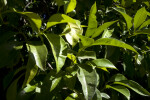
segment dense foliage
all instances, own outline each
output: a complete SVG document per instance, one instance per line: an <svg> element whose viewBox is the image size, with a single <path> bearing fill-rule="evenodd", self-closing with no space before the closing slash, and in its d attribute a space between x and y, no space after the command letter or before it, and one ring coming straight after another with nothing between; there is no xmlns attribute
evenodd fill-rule
<svg viewBox="0 0 150 100"><path fill-rule="evenodd" d="M140 100L146 100L150 99L150 76L150 0L0 0L0 93L0 99L3 100L77 100Z"/></svg>

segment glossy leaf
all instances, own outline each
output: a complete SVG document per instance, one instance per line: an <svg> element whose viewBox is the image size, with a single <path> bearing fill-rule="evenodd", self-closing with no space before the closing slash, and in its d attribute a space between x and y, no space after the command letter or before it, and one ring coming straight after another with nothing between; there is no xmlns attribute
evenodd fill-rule
<svg viewBox="0 0 150 100"><path fill-rule="evenodd" d="M110 99L110 96L109 95L105 93L101 93L101 97L106 99Z"/></svg>
<svg viewBox="0 0 150 100"><path fill-rule="evenodd" d="M65 100L79 100L78 97L79 96L75 93L73 93L69 95Z"/></svg>
<svg viewBox="0 0 150 100"><path fill-rule="evenodd" d="M120 7L116 8L113 9L117 11L124 17L124 18L127 24L128 31L132 26L132 17L131 17L127 14L126 13L124 9L122 7L120 11Z"/></svg>
<svg viewBox="0 0 150 100"><path fill-rule="evenodd" d="M111 37L114 30L115 29L110 30L106 29L105 31L104 29L104 32L102 36L102 38L110 38Z"/></svg>
<svg viewBox="0 0 150 100"><path fill-rule="evenodd" d="M77 35L82 35L83 31L83 30L80 25L80 23L79 25L72 23L68 23L68 25L70 29L70 31L68 32L64 32L66 33L65 36L68 42L74 47L79 41L79 36ZM79 23L81 22L75 21L78 23Z"/></svg>
<svg viewBox="0 0 150 100"><path fill-rule="evenodd" d="M94 60L86 62L89 63L93 65L94 66L98 67L99 68L104 67L108 68L117 69L109 60L105 59L96 59Z"/></svg>
<svg viewBox="0 0 150 100"><path fill-rule="evenodd" d="M51 46L54 58L55 58L56 64L57 72L59 72L65 63L65 62L67 55L67 45L65 41L64 42L63 38L55 34L47 34L45 35L49 42Z"/></svg>
<svg viewBox="0 0 150 100"><path fill-rule="evenodd" d="M93 51L80 51L78 54L78 58L81 59L96 59L96 53Z"/></svg>
<svg viewBox="0 0 150 100"><path fill-rule="evenodd" d="M91 68L91 67L84 64L82 65L80 65L79 69L80 67L80 69L77 74L77 76L82 86L82 90L86 100L91 100L95 94L96 90L97 82L97 75L96 70Z"/></svg>
<svg viewBox="0 0 150 100"><path fill-rule="evenodd" d="M76 0L69 0L69 1L66 6L65 8L65 12L66 14L74 10L76 6Z"/></svg>
<svg viewBox="0 0 150 100"><path fill-rule="evenodd" d="M147 12L145 8L144 7L140 9L139 9L135 15L134 18L134 30L138 28L146 19L147 15Z"/></svg>
<svg viewBox="0 0 150 100"><path fill-rule="evenodd" d="M139 30L149 25L150 23L150 19L149 19L143 23L140 27Z"/></svg>
<svg viewBox="0 0 150 100"><path fill-rule="evenodd" d="M95 45L106 45L113 46L120 47L134 51L136 53L138 53L133 47L119 40L111 38L102 38L97 40L92 44Z"/></svg>
<svg viewBox="0 0 150 100"><path fill-rule="evenodd" d="M47 29L57 24L66 23L70 22L71 23L76 23L76 21L70 17L64 14L55 14L53 15L49 18L49 19L47 23Z"/></svg>
<svg viewBox="0 0 150 100"><path fill-rule="evenodd" d="M97 12L96 1L91 8L88 22L88 27L86 31L85 36L89 37L93 35L93 34L97 28L97 26L96 13Z"/></svg>
<svg viewBox="0 0 150 100"><path fill-rule="evenodd" d="M125 80L118 82L114 82L114 84L119 84L127 87L131 89L137 93L144 96L150 96L150 93L140 85L137 83L131 80Z"/></svg>
<svg viewBox="0 0 150 100"><path fill-rule="evenodd" d="M31 56L33 62L34 59L35 60L35 64L42 70L44 70L46 66L47 55L48 53L46 46L42 43L37 41L32 41L34 42L30 42L28 43L29 47L29 50L31 53L32 58Z"/></svg>
<svg viewBox="0 0 150 100"><path fill-rule="evenodd" d="M92 38L94 38L100 35L103 31L116 22L118 21L110 21L112 22L107 22L97 28L95 32L92 36Z"/></svg>
<svg viewBox="0 0 150 100"><path fill-rule="evenodd" d="M25 16L26 16L32 27L32 29L37 31L38 32L39 32L42 22L40 16L35 13L31 12L16 12L21 14Z"/></svg>
<svg viewBox="0 0 150 100"><path fill-rule="evenodd" d="M122 94L129 100L130 100L130 92L126 87L118 85L110 86L111 85L106 85L106 88L110 88L117 91Z"/></svg>
<svg viewBox="0 0 150 100"><path fill-rule="evenodd" d="M100 92L97 88L93 99L94 100L102 100L102 97Z"/></svg>
<svg viewBox="0 0 150 100"><path fill-rule="evenodd" d="M36 88L38 84L33 85L27 84L27 87L24 88L24 90L26 93L31 92L36 89Z"/></svg>
<svg viewBox="0 0 150 100"><path fill-rule="evenodd" d="M36 62L33 54L32 54L30 51L29 56L28 62L26 67L27 69L26 70L25 79L23 85L23 87L25 87L27 83L28 85L32 79L36 76L38 69L38 65L37 67Z"/></svg>

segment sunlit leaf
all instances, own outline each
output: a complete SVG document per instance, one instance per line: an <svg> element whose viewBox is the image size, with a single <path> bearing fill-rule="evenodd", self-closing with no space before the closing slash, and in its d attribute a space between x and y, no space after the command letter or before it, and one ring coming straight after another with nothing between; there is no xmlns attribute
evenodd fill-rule
<svg viewBox="0 0 150 100"><path fill-rule="evenodd" d="M31 52L31 58L33 62L35 59L35 64L42 70L44 70L46 66L47 55L48 53L46 46L42 43L37 41L33 41L28 43L29 47L29 52Z"/></svg>
<svg viewBox="0 0 150 100"><path fill-rule="evenodd" d="M117 91L122 94L129 100L130 100L130 92L127 88L123 86L117 85L109 86L111 85L106 85L106 88L110 88Z"/></svg>
<svg viewBox="0 0 150 100"><path fill-rule="evenodd" d="M77 74L77 76L82 86L82 90L86 100L91 100L95 94L96 90L97 82L97 75L96 70L91 68L91 67L84 64L82 65L80 65L79 69L80 67L80 69Z"/></svg>
<svg viewBox="0 0 150 100"><path fill-rule="evenodd" d="M78 58L81 59L96 59L96 53L93 51L80 51L78 54Z"/></svg>
<svg viewBox="0 0 150 100"><path fill-rule="evenodd" d="M105 67L108 68L117 69L109 60L105 59L96 59L94 60L86 62L89 63L93 65L94 66L99 67L97 68L101 67Z"/></svg>
<svg viewBox="0 0 150 100"><path fill-rule="evenodd" d="M81 40L82 45L85 47L90 46L94 43L94 39L84 36L80 35L79 36Z"/></svg>
<svg viewBox="0 0 150 100"><path fill-rule="evenodd" d="M143 23L140 27L139 30L149 25L150 23L150 19L149 19Z"/></svg>
<svg viewBox="0 0 150 100"><path fill-rule="evenodd" d="M86 31L85 36L89 37L92 36L92 35L95 31L97 28L97 26L96 13L97 12L96 1L91 8L88 22L88 27Z"/></svg>
<svg viewBox="0 0 150 100"><path fill-rule="evenodd" d="M128 80L127 79L124 75L118 73L118 74L115 75L111 77L109 81L112 82L120 81L124 80Z"/></svg>
<svg viewBox="0 0 150 100"><path fill-rule="evenodd" d="M76 0L69 0L69 1L66 5L64 9L65 9L65 12L66 14L74 10L76 6Z"/></svg>
<svg viewBox="0 0 150 100"><path fill-rule="evenodd" d="M119 40L111 38L102 38L97 40L92 44L95 45L106 45L113 46L120 47L134 51L134 52L138 53L133 47Z"/></svg>
<svg viewBox="0 0 150 100"><path fill-rule="evenodd" d="M109 95L105 93L101 93L101 97L106 99L110 99L110 96Z"/></svg>
<svg viewBox="0 0 150 100"><path fill-rule="evenodd" d="M93 100L102 100L101 92L97 89L96 88L95 96L94 94Z"/></svg>
<svg viewBox="0 0 150 100"><path fill-rule="evenodd" d="M120 13L124 18L127 24L128 31L132 26L132 17L131 17L127 14L126 13L124 9L119 7L117 8L113 8ZM120 11L120 9L121 9L121 10Z"/></svg>
<svg viewBox="0 0 150 100"><path fill-rule="evenodd" d="M36 89L36 88L38 84L33 85L27 84L27 87L24 88L25 93L26 92L30 92Z"/></svg>
<svg viewBox="0 0 150 100"><path fill-rule="evenodd" d="M135 15L134 18L134 30L136 30L145 20L147 16L147 12L145 8L144 7L140 9L139 9Z"/></svg>
<svg viewBox="0 0 150 100"><path fill-rule="evenodd" d="M107 38L111 37L114 30L115 29L109 30L108 29L104 30L104 34L103 32L102 38Z"/></svg>
<svg viewBox="0 0 150 100"><path fill-rule="evenodd" d="M110 21L112 22L107 22L102 25L98 27L94 34L93 33L92 38L94 38L100 35L103 31L116 22L118 21Z"/></svg>
<svg viewBox="0 0 150 100"><path fill-rule="evenodd" d="M47 29L51 27L52 26L56 25L57 24L66 23L70 22L71 23L76 23L76 21L70 17L64 14L56 14L52 15L49 19L47 23Z"/></svg>
<svg viewBox="0 0 150 100"><path fill-rule="evenodd" d="M47 34L45 35L49 42L51 46L54 58L55 58L56 64L57 72L59 72L65 63L65 62L67 55L67 45L63 38L55 34Z"/></svg>
<svg viewBox="0 0 150 100"><path fill-rule="evenodd" d="M67 97L65 100L79 100L78 97L79 96L75 93L73 93L68 96Z"/></svg>
<svg viewBox="0 0 150 100"><path fill-rule="evenodd" d="M119 84L127 87L131 89L137 93L144 96L150 96L150 93L140 85L137 83L131 80L122 80L124 81L114 82L114 84Z"/></svg>

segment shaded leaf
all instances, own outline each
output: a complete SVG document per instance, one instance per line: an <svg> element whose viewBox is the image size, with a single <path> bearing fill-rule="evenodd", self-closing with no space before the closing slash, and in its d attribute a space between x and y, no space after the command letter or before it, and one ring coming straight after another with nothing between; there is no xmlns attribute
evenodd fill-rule
<svg viewBox="0 0 150 100"><path fill-rule="evenodd" d="M137 83L131 80L125 80L118 82L114 82L114 84L119 84L127 87L131 89L137 93L144 96L150 96L150 93L140 85Z"/></svg>
<svg viewBox="0 0 150 100"><path fill-rule="evenodd" d="M140 27L139 30L149 25L150 23L150 19L149 19L143 23Z"/></svg>
<svg viewBox="0 0 150 100"><path fill-rule="evenodd" d="M65 41L64 42L63 38L55 34L47 34L45 35L49 42L51 46L54 58L55 58L57 71L58 73L60 71L64 64L67 56L67 45Z"/></svg>
<svg viewBox="0 0 150 100"><path fill-rule="evenodd" d="M101 97L106 99L110 99L110 96L109 95L105 93L101 93Z"/></svg>
<svg viewBox="0 0 150 100"><path fill-rule="evenodd" d="M78 58L81 59L96 59L96 53L93 51L80 51L78 54Z"/></svg>
<svg viewBox="0 0 150 100"><path fill-rule="evenodd" d="M141 34L145 34L149 35L150 33L150 28L146 29L134 32L132 36L140 35Z"/></svg>
<svg viewBox="0 0 150 100"><path fill-rule="evenodd" d="M27 84L27 87L24 88L24 91L27 92L31 92L36 89L36 88L38 84L33 85Z"/></svg>
<svg viewBox="0 0 150 100"><path fill-rule="evenodd" d="M124 75L120 74L115 74L117 75L112 76L109 81L112 82L120 81L124 80L128 80L127 79Z"/></svg>
<svg viewBox="0 0 150 100"><path fill-rule="evenodd" d="M86 100L91 100L95 94L97 85L97 75L96 70L91 68L91 67L84 64L83 65L79 65L80 67L79 66L80 69L77 74L77 76L82 86L82 90Z"/></svg>
<svg viewBox="0 0 150 100"><path fill-rule="evenodd" d="M49 18L49 19L47 23L47 28L45 29L51 28L49 27L53 26L57 24L66 23L70 22L71 23L76 23L76 21L70 17L64 14L55 14L53 15Z"/></svg>
<svg viewBox="0 0 150 100"><path fill-rule="evenodd" d="M73 93L68 96L67 97L65 100L79 100L78 97L79 96L75 93Z"/></svg>
<svg viewBox="0 0 150 100"><path fill-rule="evenodd" d="M89 37L92 36L92 35L95 31L97 28L97 26L96 13L97 12L96 1L91 8L88 22L88 27L86 31L85 36Z"/></svg>
<svg viewBox="0 0 150 100"><path fill-rule="evenodd" d="M94 38L100 35L103 31L116 22L118 21L110 21L112 22L107 22L102 25L98 27L94 34L93 33L92 38Z"/></svg>
<svg viewBox="0 0 150 100"><path fill-rule="evenodd" d="M140 9L139 9L135 15L134 18L134 30L135 30L145 21L147 16L147 12L145 8L144 7Z"/></svg>
<svg viewBox="0 0 150 100"><path fill-rule="evenodd" d="M102 97L100 92L97 88L96 91L96 92L93 98L93 100L102 100Z"/></svg>
<svg viewBox="0 0 150 100"><path fill-rule="evenodd" d="M113 46L120 47L134 51L136 53L138 53L133 47L119 40L111 38L102 38L97 40L92 44L95 45L108 45Z"/></svg>
<svg viewBox="0 0 150 100"><path fill-rule="evenodd" d="M129 100L130 100L130 92L126 87L118 85L110 86L111 85L106 85L106 88L110 88L117 91L122 94Z"/></svg>

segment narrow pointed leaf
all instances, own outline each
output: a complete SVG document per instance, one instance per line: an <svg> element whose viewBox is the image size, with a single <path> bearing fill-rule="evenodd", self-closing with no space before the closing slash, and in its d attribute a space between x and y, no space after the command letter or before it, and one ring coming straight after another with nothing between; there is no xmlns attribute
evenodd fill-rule
<svg viewBox="0 0 150 100"><path fill-rule="evenodd" d="M28 85L32 79L36 76L38 69L38 65L37 67L36 62L33 54L32 54L30 51L29 56L28 62L26 68L27 68L25 76L25 79L22 87L25 87L27 83Z"/></svg>
<svg viewBox="0 0 150 100"><path fill-rule="evenodd" d="M139 9L134 17L134 28L135 30L145 21L147 16L147 12L145 8L143 7L144 8Z"/></svg>
<svg viewBox="0 0 150 100"><path fill-rule="evenodd" d="M149 25L150 23L150 19L149 19L143 23L140 27L139 30Z"/></svg>
<svg viewBox="0 0 150 100"><path fill-rule="evenodd" d="M60 71L64 64L67 56L67 45L65 41L64 42L63 38L55 34L47 34L45 35L49 42L51 46L54 58L55 58L57 71L58 73Z"/></svg>
<svg viewBox="0 0 150 100"><path fill-rule="evenodd" d="M100 35L103 31L116 22L118 21L110 21L112 22L107 22L102 25L98 27L94 34L93 33L92 38L94 38Z"/></svg>
<svg viewBox="0 0 150 100"><path fill-rule="evenodd" d="M114 8L114 10L118 11L124 18L127 24L128 31L132 26L132 17L131 17L127 14L126 14L125 10L120 10L120 6L119 8ZM122 7L122 9L123 9L123 8Z"/></svg>
<svg viewBox="0 0 150 100"><path fill-rule="evenodd" d="M32 42L28 43L29 47L29 52L30 50L32 57L32 61L34 59L35 60L35 64L42 70L44 70L46 66L47 55L48 53L46 46L42 43L37 41Z"/></svg>
<svg viewBox="0 0 150 100"><path fill-rule="evenodd" d="M65 12L66 14L74 10L76 6L76 0L69 0L69 1L65 8Z"/></svg>
<svg viewBox="0 0 150 100"><path fill-rule="evenodd" d="M102 38L97 40L92 44L95 45L108 45L113 46L120 47L131 50L137 53L138 53L133 47L119 40L111 38Z"/></svg>
<svg viewBox="0 0 150 100"><path fill-rule="evenodd" d="M93 98L93 100L102 100L102 97L100 92L97 88L96 91L96 92Z"/></svg>
<svg viewBox="0 0 150 100"><path fill-rule="evenodd" d="M102 67L108 68L117 69L109 60L105 59L96 59L94 60L86 62L89 63L93 65L94 66L99 67L97 68Z"/></svg>
<svg viewBox="0 0 150 100"><path fill-rule="evenodd" d="M86 31L85 36L89 37L92 36L92 35L95 31L97 28L97 26L96 13L97 12L96 1L91 8L88 22L88 27Z"/></svg>
<svg viewBox="0 0 150 100"><path fill-rule="evenodd" d="M105 93L101 93L101 97L106 99L110 99L110 96L109 95Z"/></svg>
<svg viewBox="0 0 150 100"><path fill-rule="evenodd" d="M76 23L76 21L70 17L64 14L55 14L51 16L48 21L47 25L47 29L51 27L52 26L56 25L57 24L66 23L70 22L71 23Z"/></svg>
<svg viewBox="0 0 150 100"><path fill-rule="evenodd" d="M110 86L111 85L106 85L106 88L110 88L117 91L122 94L129 100L130 100L130 92L126 87L118 85Z"/></svg>
<svg viewBox="0 0 150 100"><path fill-rule="evenodd" d="M150 96L150 93L140 85L137 83L131 80L125 80L118 82L114 82L114 84L119 84L127 87L131 89L137 93L144 96Z"/></svg>
<svg viewBox="0 0 150 100"><path fill-rule="evenodd" d="M150 28L148 29L146 29L134 32L132 36L135 36L141 34L145 34L150 35Z"/></svg>
<svg viewBox="0 0 150 100"><path fill-rule="evenodd" d="M96 70L91 68L91 66L88 66L84 64L85 65L80 65L79 69L80 67L80 69L77 74L77 76L82 86L83 93L85 97L86 100L92 100L93 96L95 95L97 83L97 75Z"/></svg>

